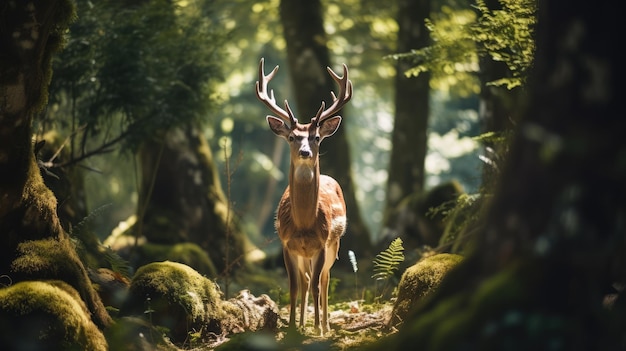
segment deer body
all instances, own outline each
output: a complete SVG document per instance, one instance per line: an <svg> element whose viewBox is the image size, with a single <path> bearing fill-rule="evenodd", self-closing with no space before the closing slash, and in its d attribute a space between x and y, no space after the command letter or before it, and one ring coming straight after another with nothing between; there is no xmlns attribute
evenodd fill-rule
<svg viewBox="0 0 626 351"><path fill-rule="evenodd" d="M326 111L324 101L311 123L300 125L285 101L285 110L277 106L272 91L267 94L267 84L277 70L278 66L266 77L264 73L262 59L259 66L259 80L257 84L257 97L279 116L267 116L266 118L271 130L290 144L290 157L289 184L278 205L275 226L283 247L283 255L288 276L290 296L290 308L289 327L294 329L296 322L296 305L298 292L300 296L300 314L299 327L303 328L305 324L309 290L312 294L315 314L314 323L315 329L322 335L329 330L328 315L328 288L331 268L337 257L340 239L346 228L346 207L341 188L333 178L320 174L319 159L319 145L323 139L334 134L341 122L341 117L333 115L351 98L352 85L347 76L347 69L344 64L344 76L339 77L328 69L332 77L339 83L341 91L338 97L333 94L333 104Z"/></svg>

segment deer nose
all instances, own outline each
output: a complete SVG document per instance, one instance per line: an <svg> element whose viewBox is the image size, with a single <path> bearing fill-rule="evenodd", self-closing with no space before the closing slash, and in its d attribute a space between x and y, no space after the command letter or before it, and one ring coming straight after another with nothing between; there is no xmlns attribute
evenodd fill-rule
<svg viewBox="0 0 626 351"><path fill-rule="evenodd" d="M299 156L303 158L310 158L312 157L312 153L311 150L307 149L300 149L299 152Z"/></svg>

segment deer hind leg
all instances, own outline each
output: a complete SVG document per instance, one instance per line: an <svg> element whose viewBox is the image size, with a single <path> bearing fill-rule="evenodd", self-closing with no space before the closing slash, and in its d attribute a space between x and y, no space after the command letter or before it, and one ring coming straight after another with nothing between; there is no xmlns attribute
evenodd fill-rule
<svg viewBox="0 0 626 351"><path fill-rule="evenodd" d="M324 285L321 279L324 274L325 258L326 249L324 249L312 259L313 269L313 273L311 287L314 305L314 322L315 332L323 336L324 330L320 326L320 305L323 306L327 305L327 301L324 301L325 296L327 299L327 294L324 294ZM325 319L322 314L322 319Z"/></svg>
<svg viewBox="0 0 626 351"><path fill-rule="evenodd" d="M326 249L325 254L322 258L324 262L324 266L321 272L320 279L321 301L321 312L322 316L321 325L321 333L322 335L326 333L330 330L329 322L328 299L328 295L330 276L330 270L336 260L339 247L339 242L332 244Z"/></svg>

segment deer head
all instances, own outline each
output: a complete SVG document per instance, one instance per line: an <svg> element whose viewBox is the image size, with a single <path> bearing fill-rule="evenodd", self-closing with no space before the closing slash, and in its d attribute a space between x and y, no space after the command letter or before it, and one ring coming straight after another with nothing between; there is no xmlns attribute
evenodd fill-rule
<svg viewBox="0 0 626 351"><path fill-rule="evenodd" d="M340 125L342 118L335 114L352 98L352 83L348 78L348 71L347 66L343 64L343 76L339 76L328 67L327 70L331 76L338 84L341 92L337 96L331 90L332 104L327 109L323 100L319 109L309 123L303 124L299 123L286 100L284 109L277 105L273 90L268 90L268 84L278 70L278 65L266 76L264 72L264 59L261 59L259 66L259 79L256 84L256 95L276 116L268 115L266 118L271 130L277 135L285 139L290 144L292 165L301 166L315 167L317 163L320 144L324 138L331 136L336 132Z"/></svg>

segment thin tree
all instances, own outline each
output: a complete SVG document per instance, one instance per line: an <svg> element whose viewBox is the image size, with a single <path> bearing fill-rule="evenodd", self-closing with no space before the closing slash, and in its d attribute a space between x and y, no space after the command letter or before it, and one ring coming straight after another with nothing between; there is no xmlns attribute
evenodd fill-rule
<svg viewBox="0 0 626 351"><path fill-rule="evenodd" d="M429 114L430 72L423 72L416 77L408 77L404 74L414 63L404 60L398 60L396 64L395 93L394 105L395 109L394 124L387 185L384 225L389 229L395 226L394 211L402 199L411 194L422 192L425 178L425 168L424 163L427 150L427 133ZM398 33L397 46L398 52L407 52L430 45L430 35L425 25L425 20L430 14L430 0L413 1L409 0L399 0L397 12Z"/></svg>
<svg viewBox="0 0 626 351"><path fill-rule="evenodd" d="M330 92L336 90L336 84L326 71L326 67L335 67L331 62L329 49L326 44L327 37L323 25L323 7L319 0L306 1L300 0L282 0L280 4L280 15L287 46L287 62L294 89L295 100L299 117L305 121L313 116L320 107L321 101L326 101L326 106L330 105L331 97ZM342 241L339 257L346 258L341 265L346 269L351 269L347 257L347 250L351 249L360 254L368 253L371 249L371 242L369 232L362 219L356 198L354 177L351 172L351 156L347 138L346 126L350 123L344 123L334 136L321 146L321 168L324 172L337 180L343 189L347 208L348 224L347 233ZM347 119L351 118L344 109L341 114ZM354 86L359 86L357 81Z"/></svg>

